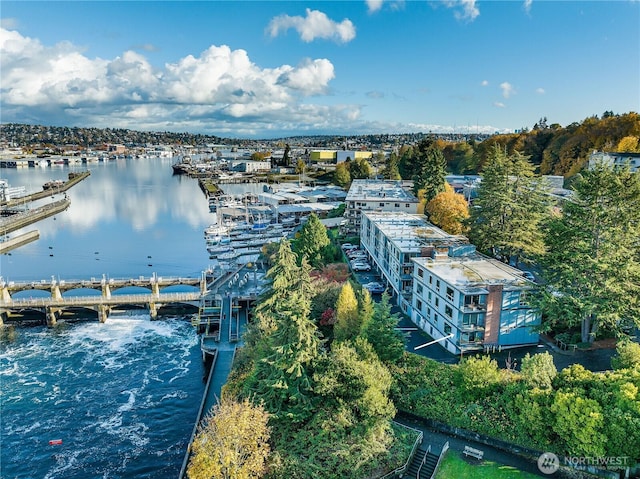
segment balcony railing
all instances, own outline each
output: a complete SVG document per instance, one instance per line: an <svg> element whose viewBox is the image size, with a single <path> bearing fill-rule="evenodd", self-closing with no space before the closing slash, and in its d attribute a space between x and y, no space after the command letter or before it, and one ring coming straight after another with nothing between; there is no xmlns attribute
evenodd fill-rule
<svg viewBox="0 0 640 479"><path fill-rule="evenodd" d="M475 312L486 311L486 304L472 303L467 303L469 304L464 304L462 309L464 313L469 312Z"/></svg>

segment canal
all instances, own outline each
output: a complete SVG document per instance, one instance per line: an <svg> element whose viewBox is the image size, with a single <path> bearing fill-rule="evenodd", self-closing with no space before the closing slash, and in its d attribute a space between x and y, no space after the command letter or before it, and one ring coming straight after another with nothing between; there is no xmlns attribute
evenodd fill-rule
<svg viewBox="0 0 640 479"><path fill-rule="evenodd" d="M1 427L0 478L175 478L178 474L204 389L202 361L196 334L189 322L175 317L152 323L146 313L113 314L105 324L90 322L63 325L52 330L44 327L18 328L17 339L0 343L0 393ZM13 234L39 229L40 239L0 257L0 276L7 281L48 279L127 278L156 274L160 276L198 276L209 264L202 231L214 220L196 180L171 174L172 159L149 158L116 160L82 165L0 170L0 177L8 180L11 186L25 186L28 193L40 190L46 181L67 178L70 171L91 170L91 176L67 192L72 204L68 210ZM261 188L257 185L232 185L237 188Z"/></svg>

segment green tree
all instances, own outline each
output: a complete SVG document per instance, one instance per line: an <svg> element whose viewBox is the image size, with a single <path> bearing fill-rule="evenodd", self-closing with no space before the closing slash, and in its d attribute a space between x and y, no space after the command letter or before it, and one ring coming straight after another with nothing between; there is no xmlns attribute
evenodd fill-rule
<svg viewBox="0 0 640 479"><path fill-rule="evenodd" d="M564 203L562 214L552 219L546 234L547 252L540 262L546 287L541 291L540 304L550 326L562 320L569 325L580 325L582 342L593 342L600 326L622 335L625 328L633 325L640 326L640 227L640 175L631 172L627 169L619 169L600 163L591 170L585 170L573 184L573 198Z"/></svg>
<svg viewBox="0 0 640 479"><path fill-rule="evenodd" d="M372 170L371 166L367 160L363 158L357 158L356 160L344 162L349 166L350 179L366 179L370 178L372 174Z"/></svg>
<svg viewBox="0 0 640 479"><path fill-rule="evenodd" d="M424 197L427 203L433 199L439 193L445 190L446 164L446 160L442 152L435 143L423 140L418 146L415 152L415 172L413 177L414 183L414 194L417 195L419 190L424 190Z"/></svg>
<svg viewBox="0 0 640 479"><path fill-rule="evenodd" d="M546 185L539 177L535 177L533 172L534 168L527 158L516 152L509 157L501 147L495 147L482 174L482 181L469 220L470 229L469 238L479 249L507 261L530 260L544 254L544 237L542 229L549 215L549 202Z"/></svg>
<svg viewBox="0 0 640 479"><path fill-rule="evenodd" d="M336 166L333 177L333 181L337 186L346 187L350 184L352 179L350 174L348 165L345 163L340 163Z"/></svg>
<svg viewBox="0 0 640 479"><path fill-rule="evenodd" d="M358 302L353 288L350 282L346 282L341 289L335 308L336 316L336 322L334 326L334 337L336 341L345 341L350 339L354 339L360 334L361 328L360 317L358 309Z"/></svg>
<svg viewBox="0 0 640 479"><path fill-rule="evenodd" d="M381 172L384 179L393 180L402 180L400 173L399 168L399 160L398 155L393 151L385 161L385 165Z"/></svg>
<svg viewBox="0 0 640 479"><path fill-rule="evenodd" d="M405 338L402 332L396 329L399 321L398 315L391 313L390 296L385 292L382 296L381 301L375 305L372 320L366 325L364 336L372 346L380 359L385 363L398 361L403 355L405 347Z"/></svg>
<svg viewBox="0 0 640 479"><path fill-rule="evenodd" d="M300 159L297 160L295 172L300 175L304 174L304 173L306 166L304 160Z"/></svg>
<svg viewBox="0 0 640 479"><path fill-rule="evenodd" d="M616 348L617 355L612 358L612 367L615 369L636 369L640 370L640 344L627 340L619 342Z"/></svg>
<svg viewBox="0 0 640 479"><path fill-rule="evenodd" d="M464 234L466 231L465 221L469 218L469 210L467 201L463 195L455 193L452 187L447 183L443 192L439 193L430 201L426 204L425 211L428 213L429 221L438 226L448 233L456 235Z"/></svg>
<svg viewBox="0 0 640 479"><path fill-rule="evenodd" d="M193 442L192 453L187 469L187 478L192 479L207 479L211 478L232 479L252 479L262 477L266 470L266 462L270 453L269 439L270 431L268 424L269 415L262 406L255 406L247 399L237 401L223 397L205 419Z"/></svg>
<svg viewBox="0 0 640 479"><path fill-rule="evenodd" d="M296 249L299 254L301 259L306 257L312 266L316 267L322 265L322 260L321 253L324 248L330 244L330 240L328 236L326 227L322 223L316 214L312 213L307 221L302 228L299 236L296 241Z"/></svg>
<svg viewBox="0 0 640 479"><path fill-rule="evenodd" d="M582 456L599 457L604 455L606 439L602 433L604 419L600 405L595 400L582 397L573 392L557 391L550 409L555 419L551 427L561 439L564 450L575 456Z"/></svg>
<svg viewBox="0 0 640 479"><path fill-rule="evenodd" d="M477 356L465 358L458 364L458 372L461 385L466 391L468 397L473 398L480 397L484 395L500 382L501 378L500 372L496 361L488 356Z"/></svg>
<svg viewBox="0 0 640 479"><path fill-rule="evenodd" d="M289 165L291 161L290 154L290 146L289 144L285 144L285 145L282 162L283 166L289 166Z"/></svg>
<svg viewBox="0 0 640 479"><path fill-rule="evenodd" d="M533 388L547 389L551 388L553 380L557 374L557 370L553 361L553 356L547 352L543 353L535 354L532 357L528 352L522 360L521 369L521 374L526 383Z"/></svg>
<svg viewBox="0 0 640 479"><path fill-rule="evenodd" d="M314 363L319 355L320 341L317 327L309 317L309 299L299 290L293 289L275 305L271 313L276 329L267 337L263 355L255 364L253 374L249 377L245 386L245 396L254 396L263 402L267 410L281 420L296 423L306 420L313 411L313 386L311 378Z"/></svg>

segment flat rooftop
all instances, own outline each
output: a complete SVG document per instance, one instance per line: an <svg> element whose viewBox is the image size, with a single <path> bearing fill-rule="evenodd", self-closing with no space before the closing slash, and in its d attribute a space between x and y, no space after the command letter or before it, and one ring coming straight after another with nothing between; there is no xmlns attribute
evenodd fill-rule
<svg viewBox="0 0 640 479"><path fill-rule="evenodd" d="M415 263L451 284L462 289L466 288L501 284L505 285L522 286L528 284L519 270L503 263L476 253L470 256L438 258L434 259L421 257L411 258Z"/></svg>
<svg viewBox="0 0 640 479"><path fill-rule="evenodd" d="M373 180L357 179L352 182L345 201L378 201L382 199L389 201L394 200L417 203L418 199L409 191L402 187L402 181Z"/></svg>

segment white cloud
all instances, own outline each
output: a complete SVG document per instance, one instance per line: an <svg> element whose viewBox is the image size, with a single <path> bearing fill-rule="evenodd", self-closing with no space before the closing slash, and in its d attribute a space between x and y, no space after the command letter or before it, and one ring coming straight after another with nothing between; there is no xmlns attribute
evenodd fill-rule
<svg viewBox="0 0 640 479"><path fill-rule="evenodd" d="M483 80L481 83L481 87L482 86L484 87L489 85L489 82L487 80Z"/></svg>
<svg viewBox="0 0 640 479"><path fill-rule="evenodd" d="M546 93L545 89L543 88L538 88L534 91L538 94L541 94L542 95Z"/></svg>
<svg viewBox="0 0 640 479"><path fill-rule="evenodd" d="M530 14L531 6L533 2L533 0L524 0L523 7L526 13L529 14Z"/></svg>
<svg viewBox="0 0 640 479"><path fill-rule="evenodd" d="M507 106L504 103L500 102L495 102L492 104L496 107L500 108L504 108Z"/></svg>
<svg viewBox="0 0 640 479"><path fill-rule="evenodd" d="M508 82L504 82L500 84L500 89L502 90L502 94L505 99L511 98L510 97L510 96L516 93L515 90L512 85Z"/></svg>
<svg viewBox="0 0 640 479"><path fill-rule="evenodd" d="M15 18L8 17L6 18L1 18L0 21L0 27L5 29L12 30L18 28L18 20Z"/></svg>
<svg viewBox="0 0 640 479"><path fill-rule="evenodd" d="M382 8L383 0L366 0L368 11L370 13L376 12Z"/></svg>
<svg viewBox="0 0 640 479"><path fill-rule="evenodd" d="M353 24L350 20L346 19L339 23L332 20L323 12L316 10L306 9L306 17L297 16L281 15L273 18L267 28L267 32L271 37L275 37L291 28L295 29L299 33L302 40L306 42L310 42L318 38L327 39L331 39L340 43L347 43L354 39L356 35L356 31Z"/></svg>
<svg viewBox="0 0 640 479"><path fill-rule="evenodd" d="M456 9L454 12L454 16L457 20L464 21L473 21L480 15L480 11L476 5L476 0L444 0L444 4L447 8L451 8Z"/></svg>
<svg viewBox="0 0 640 479"><path fill-rule="evenodd" d="M367 97L373 99L381 99L385 97L385 96L384 92L378 91L370 91L366 93L366 95Z"/></svg>

